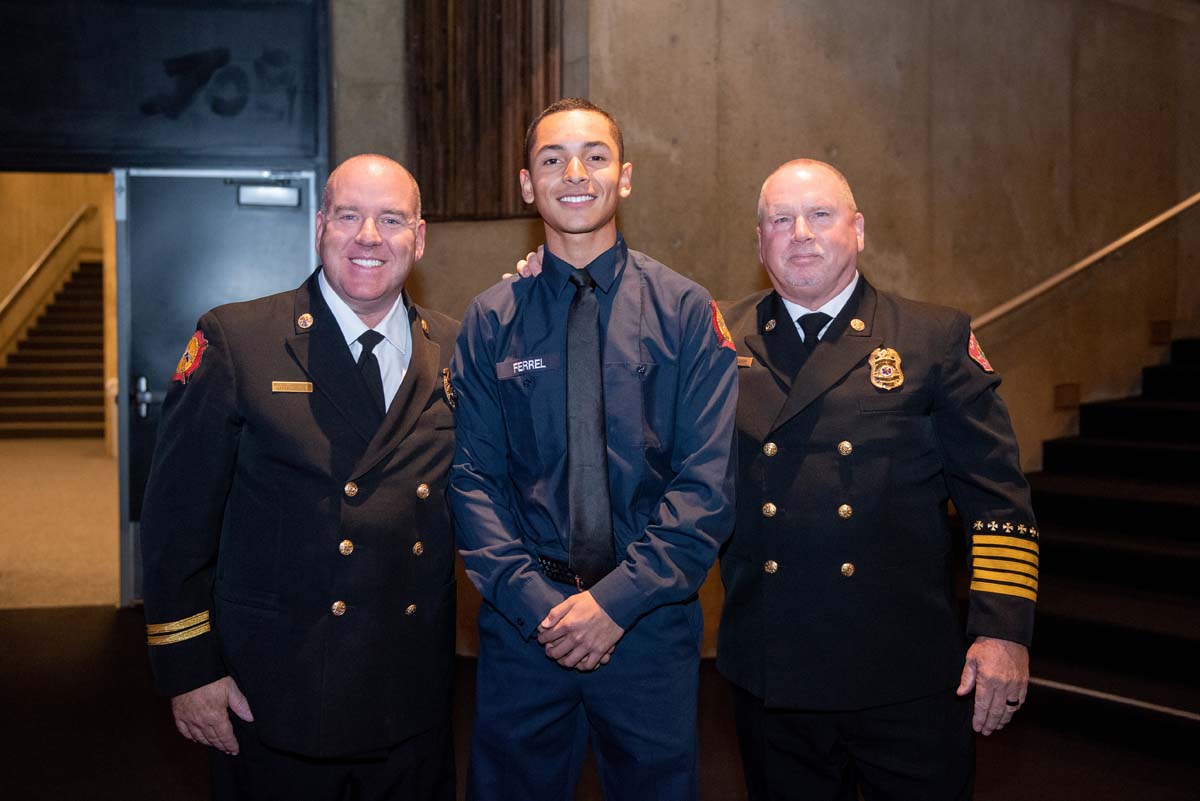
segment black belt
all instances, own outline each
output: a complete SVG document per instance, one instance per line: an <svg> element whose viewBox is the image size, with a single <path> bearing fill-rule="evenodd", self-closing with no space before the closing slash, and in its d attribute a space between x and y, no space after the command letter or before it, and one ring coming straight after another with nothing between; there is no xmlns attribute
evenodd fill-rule
<svg viewBox="0 0 1200 801"><path fill-rule="evenodd" d="M581 591L587 587L578 574L571 570L569 564L553 559L539 555L538 560L541 569L545 576L553 581L570 585Z"/></svg>

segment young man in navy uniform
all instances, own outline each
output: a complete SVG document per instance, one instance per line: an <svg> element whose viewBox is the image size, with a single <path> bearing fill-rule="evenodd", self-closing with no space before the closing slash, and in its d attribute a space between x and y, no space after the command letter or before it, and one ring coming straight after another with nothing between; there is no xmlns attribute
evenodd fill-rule
<svg viewBox="0 0 1200 801"><path fill-rule="evenodd" d="M142 517L147 632L157 688L171 697L177 727L185 737L211 747L214 797L266 799L453 799L454 775L449 719L455 616L452 535L443 496L455 433L446 371L457 322L414 305L402 289L425 244L418 186L404 167L380 155L350 158L330 175L318 214L316 244L323 266L295 291L213 309L201 318L166 399Z"/></svg>
<svg viewBox="0 0 1200 801"><path fill-rule="evenodd" d="M758 251L774 288L725 306L739 362L737 525L720 563L726 594L719 636L718 669L734 683L738 733L751 799L855 800L859 786L866 799L963 799L971 797L974 769L973 730L987 735L1005 726L1025 699L1038 570L1038 534L1007 411L996 392L999 381L961 312L906 300L874 289L856 267L865 242L864 219L843 176L827 164L801 159L781 166L763 185L758 208ZM952 498L971 546L972 565L966 647L953 593L947 500Z"/></svg>
<svg viewBox="0 0 1200 801"><path fill-rule="evenodd" d="M466 570L482 594L476 720L468 782L472 799L572 799L590 735L606 799L684 801L697 798L696 701L702 621L696 593L732 525L733 433L736 387L734 351L715 305L703 289L627 246L615 227L619 201L630 194L632 165L624 162L620 129L607 113L583 100L567 99L550 106L531 124L525 145L529 167L520 173L523 198L536 206L544 221L547 248L539 277L497 285L476 298L467 311L452 368L459 428L449 493Z"/></svg>

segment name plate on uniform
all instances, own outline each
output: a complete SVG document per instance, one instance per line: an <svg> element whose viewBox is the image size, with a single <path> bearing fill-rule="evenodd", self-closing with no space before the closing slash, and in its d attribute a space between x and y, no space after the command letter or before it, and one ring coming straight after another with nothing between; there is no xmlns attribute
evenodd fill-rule
<svg viewBox="0 0 1200 801"><path fill-rule="evenodd" d="M747 356L737 356L737 366L740 368L747 368L753 366L753 357Z"/></svg>
<svg viewBox="0 0 1200 801"><path fill-rule="evenodd" d="M556 353L544 355L514 358L496 364L497 379L502 380L515 378L528 373L546 370L557 370L560 365L560 354Z"/></svg>
<svg viewBox="0 0 1200 801"><path fill-rule="evenodd" d="M313 384L310 382L286 381L273 381L271 387L273 393L313 393Z"/></svg>

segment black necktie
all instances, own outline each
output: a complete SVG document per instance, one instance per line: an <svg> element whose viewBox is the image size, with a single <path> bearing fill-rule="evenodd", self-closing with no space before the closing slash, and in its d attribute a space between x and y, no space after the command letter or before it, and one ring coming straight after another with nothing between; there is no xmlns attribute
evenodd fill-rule
<svg viewBox="0 0 1200 801"><path fill-rule="evenodd" d="M818 343L818 333L833 319L830 315L820 312L803 315L796 320L804 335L804 344L807 355L811 355Z"/></svg>
<svg viewBox="0 0 1200 801"><path fill-rule="evenodd" d="M358 367L381 419L385 413L386 407L381 372L377 356L372 351L385 337L376 331L368 329L357 339L363 347L357 362Z"/></svg>
<svg viewBox="0 0 1200 801"><path fill-rule="evenodd" d="M593 585L616 566L608 475L598 298L595 292L595 282L586 270L573 269L569 279L577 288L567 316L567 463L569 502L569 565L585 587Z"/></svg>

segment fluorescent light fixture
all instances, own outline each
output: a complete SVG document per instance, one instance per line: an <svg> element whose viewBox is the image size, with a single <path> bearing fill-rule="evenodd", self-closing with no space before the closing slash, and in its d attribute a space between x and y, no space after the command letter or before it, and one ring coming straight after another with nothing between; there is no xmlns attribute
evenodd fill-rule
<svg viewBox="0 0 1200 801"><path fill-rule="evenodd" d="M238 205L300 207L300 187L264 185L253 185L239 184L238 189Z"/></svg>

